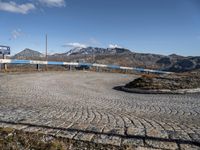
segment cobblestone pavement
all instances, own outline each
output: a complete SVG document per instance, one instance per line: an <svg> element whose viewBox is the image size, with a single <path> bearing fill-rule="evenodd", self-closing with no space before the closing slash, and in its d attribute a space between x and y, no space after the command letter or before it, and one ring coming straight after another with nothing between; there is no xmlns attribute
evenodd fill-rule
<svg viewBox="0 0 200 150"><path fill-rule="evenodd" d="M83 72L54 72L32 73L20 73L0 74L0 126L10 126L32 132L37 131L78 140L89 141L106 144L111 144L119 146L125 145L147 147L165 149L200 149L200 94L173 95L161 94L135 94L114 90L113 87L125 84L132 80L137 76L130 75L107 73Z"/></svg>

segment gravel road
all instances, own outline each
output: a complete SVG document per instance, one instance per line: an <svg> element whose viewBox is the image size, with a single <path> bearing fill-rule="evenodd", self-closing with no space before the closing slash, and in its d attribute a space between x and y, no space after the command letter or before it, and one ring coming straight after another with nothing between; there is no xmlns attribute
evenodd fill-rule
<svg viewBox="0 0 200 150"><path fill-rule="evenodd" d="M25 131L38 131L51 133L58 136L63 136L75 139L115 145L130 145L149 146L154 148L175 149L185 149L189 148L199 149L200 141L200 94L171 95L163 94L138 94L128 93L121 91L114 90L113 87L123 85L133 80L137 76L133 75L129 75L109 73L81 72L71 72L53 72L31 73L16 73L0 74L0 122L4 127L7 123L14 126L21 125Z"/></svg>

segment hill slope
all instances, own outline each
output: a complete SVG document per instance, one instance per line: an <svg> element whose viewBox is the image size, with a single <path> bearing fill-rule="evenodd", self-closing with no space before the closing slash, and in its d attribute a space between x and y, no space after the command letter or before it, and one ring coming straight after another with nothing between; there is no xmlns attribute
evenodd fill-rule
<svg viewBox="0 0 200 150"><path fill-rule="evenodd" d="M40 58L45 56L41 53L37 51L26 48L27 49L25 49L22 51L16 54L11 58L16 59L21 59L36 58Z"/></svg>

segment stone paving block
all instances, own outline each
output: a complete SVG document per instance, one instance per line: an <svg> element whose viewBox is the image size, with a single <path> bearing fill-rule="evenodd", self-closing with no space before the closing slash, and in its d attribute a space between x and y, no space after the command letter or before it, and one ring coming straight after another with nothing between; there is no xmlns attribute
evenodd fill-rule
<svg viewBox="0 0 200 150"><path fill-rule="evenodd" d="M178 145L176 143L172 142L159 141L151 140L145 140L145 143L149 146L155 148L165 149L176 150L178 149Z"/></svg>
<svg viewBox="0 0 200 150"><path fill-rule="evenodd" d="M63 121L59 121L58 119L54 120L53 120L48 123L48 126L53 127L58 127L63 124L65 123Z"/></svg>
<svg viewBox="0 0 200 150"><path fill-rule="evenodd" d="M102 133L102 132L104 128L104 126L95 125L89 124L89 125L86 130L86 131L90 131L95 132Z"/></svg>
<svg viewBox="0 0 200 150"><path fill-rule="evenodd" d="M110 135L125 135L124 132L124 128L120 128L110 127L106 126L103 130L103 133L106 133Z"/></svg>
<svg viewBox="0 0 200 150"><path fill-rule="evenodd" d="M64 137L67 138L71 139L78 133L75 131L70 131L64 130L60 130L57 134L56 136Z"/></svg>
<svg viewBox="0 0 200 150"><path fill-rule="evenodd" d="M174 139L181 140L179 139L184 140L191 141L192 140L189 135L185 133L182 131L167 131L168 134L170 139Z"/></svg>
<svg viewBox="0 0 200 150"><path fill-rule="evenodd" d="M51 121L50 121L47 119L38 119L40 120L35 120L31 122L28 123L40 126L45 126L43 125L48 126Z"/></svg>
<svg viewBox="0 0 200 150"><path fill-rule="evenodd" d="M61 124L57 127L63 128L67 128L66 129L71 127L73 124L72 122L65 122Z"/></svg>
<svg viewBox="0 0 200 150"><path fill-rule="evenodd" d="M22 130L28 127L28 125L13 125L12 127L19 130Z"/></svg>
<svg viewBox="0 0 200 150"><path fill-rule="evenodd" d="M200 133L194 133L196 134L192 133L189 133L189 134L193 140L199 142L200 144Z"/></svg>
<svg viewBox="0 0 200 150"><path fill-rule="evenodd" d="M191 145L187 144L180 144L180 149L183 150L200 150L200 146Z"/></svg>
<svg viewBox="0 0 200 150"><path fill-rule="evenodd" d="M20 121L20 123L25 124L33 124L38 121L35 119L28 119Z"/></svg>
<svg viewBox="0 0 200 150"><path fill-rule="evenodd" d="M40 131L40 132L50 135L56 136L58 133L59 132L61 131L58 129L44 128L41 130Z"/></svg>
<svg viewBox="0 0 200 150"><path fill-rule="evenodd" d="M96 143L109 144L119 146L121 145L121 138L119 137L114 136L102 135L95 135L92 141Z"/></svg>
<svg viewBox="0 0 200 150"><path fill-rule="evenodd" d="M144 142L143 139L127 138L122 140L122 145L129 146L144 146Z"/></svg>
<svg viewBox="0 0 200 150"><path fill-rule="evenodd" d="M169 137L167 132L163 130L152 128L149 129L148 127L146 130L146 135L150 137L155 137L159 138L168 139Z"/></svg>
<svg viewBox="0 0 200 150"><path fill-rule="evenodd" d="M80 132L72 139L79 140L88 141L92 141L92 139L94 136L94 134L90 133L86 133Z"/></svg>
<svg viewBox="0 0 200 150"><path fill-rule="evenodd" d="M70 128L71 129L79 130L83 130L84 131L88 128L89 124L84 124L77 123L73 124Z"/></svg>
<svg viewBox="0 0 200 150"><path fill-rule="evenodd" d="M173 127L172 126L167 124L163 124L162 126L163 126L165 130L173 131Z"/></svg>
<svg viewBox="0 0 200 150"><path fill-rule="evenodd" d="M24 129L23 130L23 131L28 132L38 132L42 130L43 130L43 128L37 127L29 127L31 126L28 127Z"/></svg>
<svg viewBox="0 0 200 150"><path fill-rule="evenodd" d="M143 136L144 138L145 134L145 130L146 129L142 128L128 127L127 132L128 135L139 136Z"/></svg>

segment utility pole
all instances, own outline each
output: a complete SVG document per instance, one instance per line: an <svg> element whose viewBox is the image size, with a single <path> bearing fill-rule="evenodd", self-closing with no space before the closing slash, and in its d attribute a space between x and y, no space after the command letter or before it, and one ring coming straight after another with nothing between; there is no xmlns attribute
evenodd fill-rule
<svg viewBox="0 0 200 150"><path fill-rule="evenodd" d="M48 61L47 51L48 47L48 38L46 33L46 44L45 57L46 61ZM46 65L46 72L48 67L46 63Z"/></svg>

